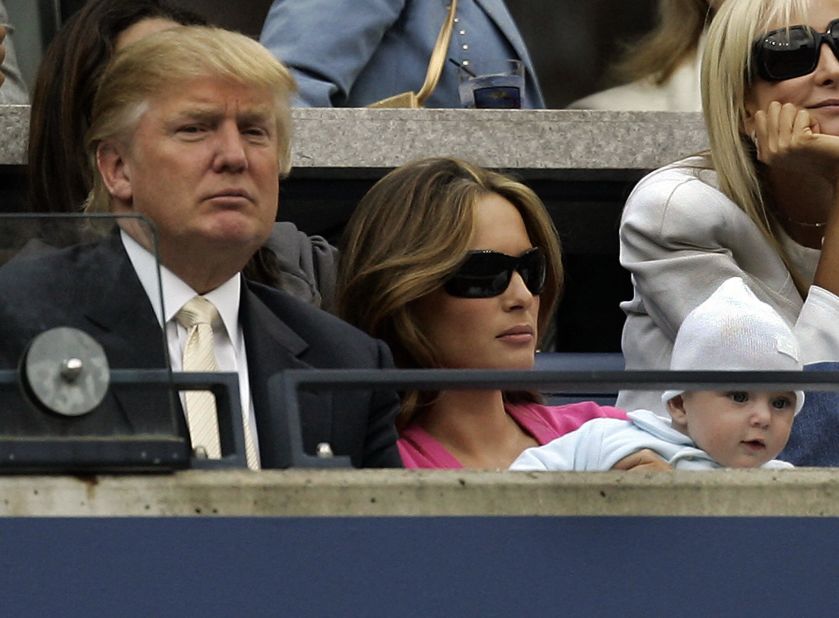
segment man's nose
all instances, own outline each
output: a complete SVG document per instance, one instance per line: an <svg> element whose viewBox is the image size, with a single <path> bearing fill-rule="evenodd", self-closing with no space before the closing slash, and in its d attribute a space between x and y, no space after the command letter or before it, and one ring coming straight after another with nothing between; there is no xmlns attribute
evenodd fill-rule
<svg viewBox="0 0 839 618"><path fill-rule="evenodd" d="M241 171L247 168L247 157L244 143L242 135L235 123L224 123L219 127L216 137L216 150L214 160L214 167L215 171Z"/></svg>

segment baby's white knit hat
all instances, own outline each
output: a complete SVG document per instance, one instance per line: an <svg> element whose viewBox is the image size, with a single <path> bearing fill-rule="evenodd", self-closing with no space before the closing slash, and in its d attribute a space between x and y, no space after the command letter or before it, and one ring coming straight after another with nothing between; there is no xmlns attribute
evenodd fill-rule
<svg viewBox="0 0 839 618"><path fill-rule="evenodd" d="M797 341L790 328L770 306L757 298L740 277L732 277L724 282L710 297L687 315L676 336L671 359L670 370L752 370L802 371ZM663 393L662 400L665 404L685 390L668 390ZM796 398L795 413L799 412L804 402L804 391L795 391Z"/></svg>

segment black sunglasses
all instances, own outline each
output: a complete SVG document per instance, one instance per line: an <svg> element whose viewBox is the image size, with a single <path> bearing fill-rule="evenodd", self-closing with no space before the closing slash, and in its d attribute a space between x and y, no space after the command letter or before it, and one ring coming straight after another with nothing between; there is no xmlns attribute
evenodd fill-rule
<svg viewBox="0 0 839 618"><path fill-rule="evenodd" d="M819 61L821 45L825 43L829 45L835 56L839 58L839 18L830 22L826 31L821 33L806 25L797 25L770 31L755 42L753 50L753 60L755 69L760 77L768 81L781 81L809 74L815 70Z"/></svg>
<svg viewBox="0 0 839 618"><path fill-rule="evenodd" d="M503 293L509 285L514 272L519 272L528 290L535 295L539 295L544 287L546 276L546 258L542 249L537 247L529 250L518 257L514 257L494 251L475 251L469 252L466 259L459 267L444 283L444 290L452 296L464 298L487 298L497 296Z"/></svg>

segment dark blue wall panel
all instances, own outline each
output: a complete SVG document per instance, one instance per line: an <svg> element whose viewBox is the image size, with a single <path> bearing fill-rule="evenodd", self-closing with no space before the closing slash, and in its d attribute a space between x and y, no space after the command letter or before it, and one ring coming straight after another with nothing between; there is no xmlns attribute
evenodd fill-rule
<svg viewBox="0 0 839 618"><path fill-rule="evenodd" d="M838 565L839 520L794 518L462 518L12 518L0 519L0 616L511 616L839 616Z"/></svg>

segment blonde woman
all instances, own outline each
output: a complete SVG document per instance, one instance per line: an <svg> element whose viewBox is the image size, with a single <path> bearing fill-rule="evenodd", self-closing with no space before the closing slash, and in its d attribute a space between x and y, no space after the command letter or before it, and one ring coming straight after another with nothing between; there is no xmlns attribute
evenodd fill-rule
<svg viewBox="0 0 839 618"><path fill-rule="evenodd" d="M612 71L623 84L588 96L572 103L567 107L577 109L642 110L653 111L701 111L701 101L699 80L700 60L705 40L706 27L723 0L659 0L657 27L636 45L628 50L625 58L618 63Z"/></svg>
<svg viewBox="0 0 839 618"><path fill-rule="evenodd" d="M635 297L622 305L627 317L623 335L623 348L627 369L666 369L669 365L675 336L685 316L703 301L727 278L740 277L793 328L804 363L839 360L839 224L835 215L839 194L839 3L835 0L739 0L722 5L710 28L702 64L703 105L711 152L664 167L641 180L628 199L620 228L620 263L631 272ZM665 414L659 392L624 392L617 403L630 409L645 408Z"/></svg>
<svg viewBox="0 0 839 618"><path fill-rule="evenodd" d="M414 162L397 169L380 180L361 201L348 225L340 258L337 296L339 315L389 344L399 368L460 368L531 369L540 333L544 334L562 287L560 247L553 224L540 200L529 188L509 178L459 160L442 158ZM546 443L595 417L626 417L622 411L590 402L554 407L542 405L535 394L485 390L406 393L397 423L401 436L398 444L405 467L448 468L506 468L525 448ZM617 465L625 469L647 461L655 466L662 461L634 454Z"/></svg>

